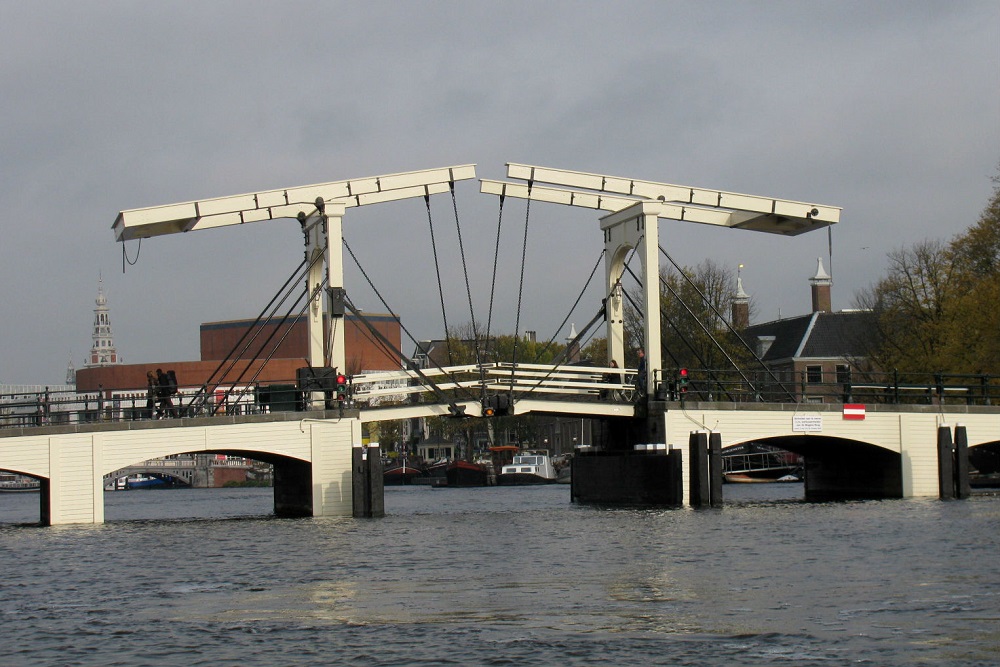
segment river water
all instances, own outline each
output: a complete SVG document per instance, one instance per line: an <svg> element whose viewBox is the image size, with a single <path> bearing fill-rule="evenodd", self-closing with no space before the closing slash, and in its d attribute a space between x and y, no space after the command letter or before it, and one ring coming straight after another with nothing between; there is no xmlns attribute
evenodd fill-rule
<svg viewBox="0 0 1000 667"><path fill-rule="evenodd" d="M386 488L385 519L277 519L271 516L271 489L175 489L108 493L105 525L38 527L22 523L38 521L38 494L0 494L0 665L247 665L997 665L1000 659L1000 496L978 496L966 501L913 500L816 504L801 502L802 485L726 485L727 506L720 510L609 509L570 504L568 486L435 489L428 487Z"/></svg>

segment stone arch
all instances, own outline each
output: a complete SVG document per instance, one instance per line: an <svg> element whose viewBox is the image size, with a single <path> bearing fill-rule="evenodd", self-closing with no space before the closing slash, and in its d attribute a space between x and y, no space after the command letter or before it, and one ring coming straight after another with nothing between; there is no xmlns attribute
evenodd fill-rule
<svg viewBox="0 0 1000 667"><path fill-rule="evenodd" d="M769 444L803 456L804 467L805 498L812 501L903 498L902 459L900 453L876 444L835 436L794 434L757 438L751 441Z"/></svg>

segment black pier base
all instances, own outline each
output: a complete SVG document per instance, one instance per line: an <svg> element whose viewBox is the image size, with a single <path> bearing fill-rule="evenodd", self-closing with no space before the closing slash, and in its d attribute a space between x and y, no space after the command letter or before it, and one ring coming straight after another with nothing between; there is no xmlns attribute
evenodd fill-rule
<svg viewBox="0 0 1000 667"><path fill-rule="evenodd" d="M384 484L380 448L376 446L355 446L352 451L352 486L353 518L375 518L384 517Z"/></svg>
<svg viewBox="0 0 1000 667"><path fill-rule="evenodd" d="M572 502L617 505L658 506L679 506L683 505L682 454L680 450L657 449L646 451L604 451L578 452L572 460L571 497Z"/></svg>
<svg viewBox="0 0 1000 667"><path fill-rule="evenodd" d="M721 507L723 503L723 466L721 450L721 434L704 431L691 432L689 439L689 502L692 507Z"/></svg>
<svg viewBox="0 0 1000 667"><path fill-rule="evenodd" d="M969 470L968 443L967 429L964 425L959 424L955 426L953 442L951 429L945 424L938 427L937 441L938 461L939 493L940 499L965 499L971 495L971 488Z"/></svg>

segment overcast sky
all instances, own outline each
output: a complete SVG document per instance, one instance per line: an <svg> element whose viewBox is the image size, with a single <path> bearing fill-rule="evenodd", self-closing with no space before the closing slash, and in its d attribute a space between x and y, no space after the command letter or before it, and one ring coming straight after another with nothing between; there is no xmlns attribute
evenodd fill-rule
<svg viewBox="0 0 1000 667"><path fill-rule="evenodd" d="M69 361L81 367L90 346L97 281L103 275L118 352L131 364L197 359L200 322L256 317L303 257L297 221L264 222L128 243L127 272L110 227L119 210L471 162L480 177L503 178L508 161L841 206L842 222L833 229L834 308L851 308L855 292L883 274L887 251L925 238L950 238L975 222L989 198L1000 157L1000 2L628 2L116 2L0 0L0 201L3 205L0 268L6 307L0 342L0 383L61 384ZM817 256L830 268L826 231L793 238L662 221L661 242L676 260L690 266L709 258L732 268L742 262L744 283L756 302L756 322L807 312ZM418 339L444 333L423 200L348 210L343 233L387 302ZM552 337L585 283L604 245L594 211L535 203L531 208L520 329ZM467 181L456 190L477 319L486 319L498 213L497 202ZM514 330L525 202L508 200L504 212L500 283L492 330ZM433 220L443 266L449 325L470 321L450 197L432 199ZM385 312L348 258L347 290L368 311ZM570 320L580 327L595 314L602 294L594 282Z"/></svg>

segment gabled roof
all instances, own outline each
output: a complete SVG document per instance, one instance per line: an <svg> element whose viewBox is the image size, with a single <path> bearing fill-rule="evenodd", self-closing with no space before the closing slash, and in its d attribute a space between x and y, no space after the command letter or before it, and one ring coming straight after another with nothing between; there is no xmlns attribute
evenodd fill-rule
<svg viewBox="0 0 1000 667"><path fill-rule="evenodd" d="M745 329L744 338L752 345L759 337L774 337L773 342L762 358L765 362L792 359L822 359L866 356L867 348L866 341L872 330L871 321L873 314L869 311L844 311L835 313L821 312L754 325Z"/></svg>

